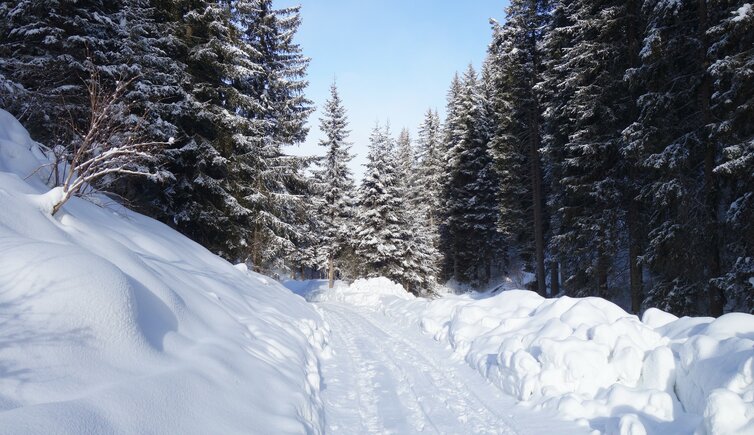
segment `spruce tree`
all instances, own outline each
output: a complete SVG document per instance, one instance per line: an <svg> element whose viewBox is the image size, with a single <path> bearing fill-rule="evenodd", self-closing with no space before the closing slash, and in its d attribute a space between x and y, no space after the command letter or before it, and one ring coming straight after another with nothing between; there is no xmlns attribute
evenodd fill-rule
<svg viewBox="0 0 754 435"><path fill-rule="evenodd" d="M252 151L242 139L251 135L260 135L259 126L244 114L256 106L255 99L239 85L248 80L261 69L252 57L252 50L240 40L240 30L233 24L230 9L225 5L200 0L175 2L171 4L171 19L175 20L175 30L179 37L181 45L175 56L177 61L185 64L188 77L184 84L187 95L187 110L179 114L178 124L185 140L169 151L168 168L175 176L175 181L166 189L165 214L179 230L211 250L232 261L244 261L252 235L246 222L252 211L239 200L243 175L234 161L236 155Z"/></svg>
<svg viewBox="0 0 754 435"><path fill-rule="evenodd" d="M643 177L639 193L645 208L652 211L647 227L647 243L642 260L649 268L654 285L647 289L645 304L679 314L722 313L721 291L710 284L710 279L720 275L717 204L717 176L712 172L718 151L710 133L711 114L709 105L712 84L706 72L709 18L705 2L680 2L650 1L643 5L648 21L640 66L628 73L631 83L644 91L638 99L639 117L626 130L628 142L622 153Z"/></svg>
<svg viewBox="0 0 754 435"><path fill-rule="evenodd" d="M459 282L477 285L486 284L491 276L492 256L488 248L490 229L494 232L494 217L490 225L490 216L494 216L495 193L490 191L493 178L486 129L485 115L480 84L475 70L470 66L464 74L457 93L452 94L451 107L446 124L449 137L447 159L447 184L445 193L446 207L446 223L450 243L446 247L445 255L452 257L452 277Z"/></svg>
<svg viewBox="0 0 754 435"><path fill-rule="evenodd" d="M240 83L242 91L250 97L253 104L241 113L257 127L243 134L244 149L235 160L244 181L239 196L243 205L251 210L247 223L251 231L248 259L258 269L284 266L283 261L307 235L305 215L306 199L312 192L311 182L303 173L313 159L286 155L282 147L302 143L308 132L306 121L313 108L303 93L307 83L304 77L309 60L302 55L300 46L293 41L300 23L299 7L274 9L270 0L244 0L236 3L238 26L242 32L241 40L249 49L249 55L260 68Z"/></svg>
<svg viewBox="0 0 754 435"><path fill-rule="evenodd" d="M425 205L427 214L426 218L428 230L433 236L433 246L437 247L439 243L439 229L443 206L442 201L443 183L443 175L445 168L445 156L446 152L442 138L442 129L439 116L436 111L428 110L422 123L419 128L417 143L417 158L418 162L417 175L417 182L419 198L419 202Z"/></svg>
<svg viewBox="0 0 754 435"><path fill-rule="evenodd" d="M429 224L429 209L427 204L423 202L421 187L420 174L413 143L408 130L404 128L400 133L397 143L397 160L399 193L402 197L404 206L399 212L408 229L405 245L405 252L403 258L404 275L403 282L407 290L417 293L425 292L431 288L436 280L437 270L438 254L433 243L435 236L432 228Z"/></svg>
<svg viewBox="0 0 754 435"><path fill-rule="evenodd" d="M336 262L346 246L350 235L349 228L353 216L354 186L352 174L348 166L353 157L350 153L351 144L348 140L349 133L346 112L334 82L330 89L330 97L325 103L323 115L320 119L320 129L324 135L318 144L326 149L315 176L322 202L318 211L321 221L321 227L318 237L318 263L326 267L330 287L332 287L336 271L339 267Z"/></svg>
<svg viewBox="0 0 754 435"><path fill-rule="evenodd" d="M89 112L85 82L89 78L91 66L96 66L103 78L111 83L120 78L127 78L128 67L117 59L119 44L123 42L119 30L123 2L96 0L68 1L46 0L40 1L24 0L17 2L3 2L0 6L0 89L0 104L21 120L37 141L50 145L59 144L66 146L74 139L74 132L66 128L66 124L77 124L86 119Z"/></svg>
<svg viewBox="0 0 754 435"><path fill-rule="evenodd" d="M500 183L500 230L507 238L511 245L519 247L514 257L520 257L536 276L536 290L542 295L546 294L545 275L545 206L544 173L541 160L542 136L542 115L537 86L541 80L544 67L541 57L540 41L550 19L550 3L543 0L522 1L513 0L507 10L506 24L494 26L493 42L490 46L490 60L495 65L493 81L497 90L492 104L497 114L496 128L491 134L491 149L495 157Z"/></svg>
<svg viewBox="0 0 754 435"><path fill-rule="evenodd" d="M722 156L714 172L721 177L721 205L724 209L721 244L723 251L721 255L722 276L713 280L713 285L723 290L726 301L725 310L754 313L754 294L750 283L754 275L754 170L754 125L751 121L754 117L754 88L750 78L754 65L754 7L731 1L716 3L720 11L719 21L710 31L710 53L714 60L707 68L713 82L711 107L714 117L712 132L714 140L721 144Z"/></svg>
<svg viewBox="0 0 754 435"><path fill-rule="evenodd" d="M568 264L569 276L565 284L570 294L609 297L608 276L624 237L621 230L626 219L623 167L619 152L622 145L622 131L632 121L634 102L622 77L632 65L631 49L627 35L632 12L626 2L563 1L556 16L564 20L555 24L545 37L548 59L546 79L552 81L555 92L545 99L548 139L549 169L558 175L553 184L556 195L558 232L552 239L552 246L561 263Z"/></svg>
<svg viewBox="0 0 754 435"><path fill-rule="evenodd" d="M404 203L400 190L394 141L390 136L388 127L382 128L378 125L374 129L370 138L370 146L365 175L358 190L357 209L354 225L354 237L355 253L362 261L360 274L367 277L384 276L403 284L406 278L404 259L406 252L406 241L409 230L403 220Z"/></svg>

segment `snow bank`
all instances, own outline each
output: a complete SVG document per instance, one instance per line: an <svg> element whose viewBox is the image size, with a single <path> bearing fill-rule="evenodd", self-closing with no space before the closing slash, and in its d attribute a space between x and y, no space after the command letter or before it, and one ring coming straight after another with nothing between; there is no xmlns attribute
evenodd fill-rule
<svg viewBox="0 0 754 435"><path fill-rule="evenodd" d="M730 314L718 318L678 318L658 310L648 310L641 320L608 301L598 298L565 298L545 299L530 291L510 290L492 296L479 294L450 295L434 300L415 298L395 284L382 278L357 282L351 287L343 285L330 291L322 288L311 297L315 300L353 303L383 312L394 319L415 325L438 340L449 344L457 354L503 390L532 407L554 409L564 418L580 421L601 432L620 434L708 433L713 434L754 433L754 315Z"/></svg>
<svg viewBox="0 0 754 435"><path fill-rule="evenodd" d="M49 213L49 205L57 193L46 187L45 155L14 118L0 109L0 428L3 433L107 434L112 433L322 433L323 421L318 358L327 354L327 328L314 308L273 280L228 263L159 222L126 210L101 196L102 207L74 197L54 219Z"/></svg>
<svg viewBox="0 0 754 435"><path fill-rule="evenodd" d="M325 280L317 287L311 290L314 292L309 295L308 299L315 302L338 302L347 303L358 306L378 306L382 304L382 300L386 298L390 299L409 300L415 299L416 297L405 291L403 287L393 282L387 278L380 277L369 279L357 279L350 286L338 281L332 290L327 288L327 283Z"/></svg>

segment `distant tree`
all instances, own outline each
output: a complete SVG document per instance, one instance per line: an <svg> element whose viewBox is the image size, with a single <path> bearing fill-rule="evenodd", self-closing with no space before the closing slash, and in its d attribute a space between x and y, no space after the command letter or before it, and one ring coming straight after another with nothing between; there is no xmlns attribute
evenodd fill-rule
<svg viewBox="0 0 754 435"><path fill-rule="evenodd" d="M442 198L446 151L442 137L442 128L439 116L436 111L428 110L419 129L417 144L417 180L419 203L426 205L426 216L428 232L432 234L433 239L432 243L436 248L439 244L439 229L443 207Z"/></svg>
<svg viewBox="0 0 754 435"><path fill-rule="evenodd" d="M403 256L403 264L404 274L403 283L407 290L417 293L428 290L433 286L437 273L438 252L433 244L434 233L428 222L429 213L428 205L424 203L421 188L420 174L413 143L408 130L404 128L400 133L397 143L397 159L399 191L402 195L404 207L399 212L408 229L405 241L405 252Z"/></svg>
<svg viewBox="0 0 754 435"><path fill-rule="evenodd" d="M362 261L360 274L368 277L385 276L399 283L404 283L405 276L405 266L403 261L406 251L405 241L408 237L408 229L403 218L404 202L398 179L394 141L390 136L389 127L382 128L378 125L374 129L370 138L370 146L366 168L366 172L358 191L357 201L358 205L354 225L354 237L355 253Z"/></svg>
<svg viewBox="0 0 754 435"><path fill-rule="evenodd" d="M324 135L318 144L325 148L325 154L319 165L319 169L315 171L315 178L322 201L317 213L321 221L321 228L318 234L317 253L320 265L325 264L330 288L332 288L336 272L339 267L336 263L346 246L350 236L349 229L352 223L354 202L354 182L348 163L354 158L350 153L351 144L348 140L349 133L347 115L335 83L330 87L330 96L324 107L324 113L320 120L320 129Z"/></svg>

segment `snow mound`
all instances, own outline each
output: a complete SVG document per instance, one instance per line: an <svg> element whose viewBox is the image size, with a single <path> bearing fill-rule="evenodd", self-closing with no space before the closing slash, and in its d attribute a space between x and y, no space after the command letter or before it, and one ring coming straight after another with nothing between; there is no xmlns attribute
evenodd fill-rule
<svg viewBox="0 0 754 435"><path fill-rule="evenodd" d="M321 282L320 286L312 291L308 299L315 302L339 302L359 306L370 307L381 306L387 304L392 300L412 300L416 297L406 291L402 286L384 277L379 278L357 279L350 286L339 281L332 289L328 289L326 281Z"/></svg>
<svg viewBox="0 0 754 435"><path fill-rule="evenodd" d="M641 320L608 301L598 298L544 298L530 291L512 290L493 295L485 294L449 295L433 300L409 297L382 278L364 281L317 293L315 300L353 303L380 311L398 321L417 327L453 348L456 354L503 390L531 407L553 409L566 419L580 421L601 432L611 434L643 434L688 433L709 434L754 433L754 315L730 314L718 318L679 318L658 310L648 310ZM371 297L363 293L374 291Z"/></svg>
<svg viewBox="0 0 754 435"><path fill-rule="evenodd" d="M323 433L323 419L318 358L328 355L327 328L314 308L273 280L228 263L163 224L123 208L101 196L102 207L73 197L55 218L50 215L49 207L57 192L45 186L48 160L40 147L8 112L0 110L0 426L3 433L75 434L86 433Z"/></svg>

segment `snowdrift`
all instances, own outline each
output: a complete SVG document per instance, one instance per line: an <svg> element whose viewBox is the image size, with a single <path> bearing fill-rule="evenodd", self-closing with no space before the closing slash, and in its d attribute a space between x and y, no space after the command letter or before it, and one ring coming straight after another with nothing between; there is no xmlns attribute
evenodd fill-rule
<svg viewBox="0 0 754 435"><path fill-rule="evenodd" d="M413 297L387 278L355 281L351 286L341 285L331 290L321 288L309 296L311 300L347 303L381 311L396 320L420 327L437 340L448 343L458 355L503 390L532 407L554 409L565 419L572 419L605 433L633 434L706 433L713 434L754 433L754 315L730 314L718 318L679 318L655 309L648 310L641 320L608 301L598 298L565 298L545 299L530 291L511 290L492 296L478 294L450 295L434 300Z"/></svg>
<svg viewBox="0 0 754 435"><path fill-rule="evenodd" d="M323 423L318 356L327 351L327 330L317 312L301 298L269 279L228 263L164 225L116 205L103 196L94 196L99 205L73 197L54 218L49 214L55 194L45 184L47 157L12 116L0 109L0 428L2 433L78 434L146 433L322 433Z"/></svg>

